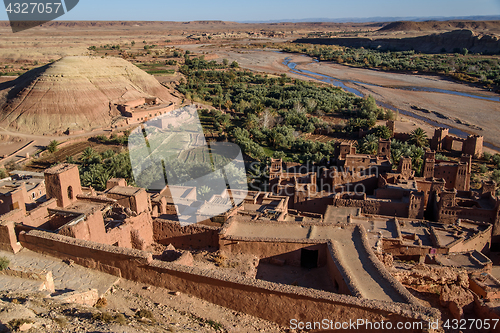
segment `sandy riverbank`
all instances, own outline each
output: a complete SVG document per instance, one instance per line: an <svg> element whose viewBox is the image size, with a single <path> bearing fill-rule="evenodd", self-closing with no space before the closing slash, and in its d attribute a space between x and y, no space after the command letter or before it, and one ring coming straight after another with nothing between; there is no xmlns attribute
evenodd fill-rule
<svg viewBox="0 0 500 333"><path fill-rule="evenodd" d="M280 74L285 73L292 77L306 79L304 76L290 73L288 67L283 64L283 60L288 57L297 64L297 69L306 70L344 80L360 81L367 84L345 83L349 87L355 88L365 94L370 94L380 101L400 109L413 112L428 119L454 127L471 134L483 135L486 141L500 148L500 138L497 134L500 130L500 102L496 102L461 96L434 92L400 90L393 87L415 86L449 90L471 94L478 94L488 96L498 96L493 93L480 88L465 84L461 84L439 76L427 75L411 75L356 68L327 62L317 63L310 58L300 55L293 55L269 51L242 51L222 50L217 52L221 58L225 57L239 62L241 67L263 72ZM411 106L427 109L431 113L425 113L413 110ZM416 123L423 124L422 120Z"/></svg>

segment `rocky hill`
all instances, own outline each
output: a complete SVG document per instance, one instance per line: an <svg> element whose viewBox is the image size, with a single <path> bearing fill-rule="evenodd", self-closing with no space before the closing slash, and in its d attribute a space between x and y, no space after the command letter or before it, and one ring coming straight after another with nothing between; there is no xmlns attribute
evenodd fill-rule
<svg viewBox="0 0 500 333"><path fill-rule="evenodd" d="M118 58L101 58L84 56L64 57L53 63L32 70L12 81L0 84L0 126L7 127L23 132L42 134L69 130L88 130L110 125L113 118L119 115L112 104L144 97L154 96L165 102L172 100L172 96L155 78L125 60Z"/></svg>
<svg viewBox="0 0 500 333"><path fill-rule="evenodd" d="M304 43L345 46L358 48L362 47L381 50L402 51L414 50L418 52L430 53L453 52L460 51L465 48L474 53L500 54L500 40L499 36L487 34L488 35L480 34L465 29L437 34L432 34L423 36L406 38L363 38L359 37L353 38L304 38L295 40L294 43Z"/></svg>
<svg viewBox="0 0 500 333"><path fill-rule="evenodd" d="M500 31L500 21L478 21L456 20L452 20L448 21L425 21L421 22L407 21L402 21L392 22L377 30L380 32L396 32L401 31L405 32L410 31L450 31L460 29L466 29L476 31Z"/></svg>

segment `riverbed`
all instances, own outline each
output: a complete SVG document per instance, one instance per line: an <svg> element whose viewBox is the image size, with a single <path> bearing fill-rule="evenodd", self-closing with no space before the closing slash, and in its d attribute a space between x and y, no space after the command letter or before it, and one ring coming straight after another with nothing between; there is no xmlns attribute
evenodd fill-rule
<svg viewBox="0 0 500 333"><path fill-rule="evenodd" d="M285 73L292 77L327 82L334 84L339 80L342 84L342 88L361 96L372 95L382 105L401 110L399 114L405 114L425 122L432 126L439 126L450 127L450 133L463 137L469 134L476 134L484 136L486 146L500 150L500 96L490 91L435 75L405 74L380 71L371 69L355 68L330 62L318 62L310 57L302 55L281 53L273 51L250 50L240 51L218 50L219 56L238 61L241 67L263 72L280 74Z"/></svg>

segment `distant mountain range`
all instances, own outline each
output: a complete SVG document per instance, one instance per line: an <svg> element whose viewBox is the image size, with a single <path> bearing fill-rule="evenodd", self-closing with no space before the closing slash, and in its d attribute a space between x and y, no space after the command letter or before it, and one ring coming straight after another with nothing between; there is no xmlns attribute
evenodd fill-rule
<svg viewBox="0 0 500 333"><path fill-rule="evenodd" d="M500 15L492 15L488 16L459 16L445 17L441 16L429 17L384 17L376 16L378 17L358 18L318 18L296 19L291 19L260 21L255 20L253 21L237 21L240 23L276 23L289 22L293 23L312 22L324 22L345 23L349 22L356 23L379 22L408 21L414 21L419 22L432 20L437 21L460 20L486 21L493 20L500 20Z"/></svg>

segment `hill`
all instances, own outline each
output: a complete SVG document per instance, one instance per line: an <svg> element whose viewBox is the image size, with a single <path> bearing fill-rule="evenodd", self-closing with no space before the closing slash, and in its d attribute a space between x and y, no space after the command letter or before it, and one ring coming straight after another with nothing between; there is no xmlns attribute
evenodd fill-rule
<svg viewBox="0 0 500 333"><path fill-rule="evenodd" d="M84 56L73 57L65 57L51 64L34 69L14 80L0 84L0 125L23 132L42 134L69 130L88 130L110 125L113 118L119 115L112 104L154 95L164 102L173 99L167 89L160 84L155 78L125 60L118 58L100 58Z"/></svg>
<svg viewBox="0 0 500 333"><path fill-rule="evenodd" d="M475 31L500 31L500 21L479 21L457 20L451 20L449 21L426 21L422 22L408 21L402 21L392 22L379 29L378 32L415 31L450 31L460 29L465 29Z"/></svg>

